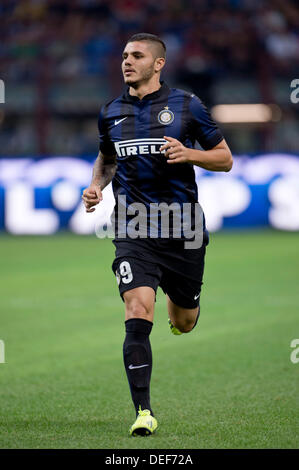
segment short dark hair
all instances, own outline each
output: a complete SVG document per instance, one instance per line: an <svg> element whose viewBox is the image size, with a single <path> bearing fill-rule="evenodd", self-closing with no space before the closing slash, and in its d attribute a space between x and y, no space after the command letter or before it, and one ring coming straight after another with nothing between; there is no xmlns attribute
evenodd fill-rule
<svg viewBox="0 0 299 470"><path fill-rule="evenodd" d="M146 41L154 43L158 46L157 51L158 52L157 57L161 57L165 58L166 56L166 48L165 44L162 39L161 39L157 36L153 34L147 33L137 33L130 37L127 43L131 42L140 41Z"/></svg>

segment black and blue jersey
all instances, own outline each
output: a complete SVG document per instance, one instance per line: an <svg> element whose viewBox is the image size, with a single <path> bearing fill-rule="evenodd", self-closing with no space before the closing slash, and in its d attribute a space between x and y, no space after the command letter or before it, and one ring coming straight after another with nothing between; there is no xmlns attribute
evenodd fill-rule
<svg viewBox="0 0 299 470"><path fill-rule="evenodd" d="M113 190L116 202L119 196L126 196L126 202L127 206L133 203L142 203L149 209L152 203L193 203L198 202L197 188L193 166L189 163L168 164L166 158L160 151L160 147L166 142L162 136L168 136L177 139L186 147L193 148L196 140L204 150L209 150L216 146L223 138L222 134L199 98L193 94L179 89L170 88L163 81L159 90L145 96L141 100L137 97L130 95L128 89L124 94L103 106L100 112L98 123L100 138L100 151L105 155L117 155L117 169L112 182Z"/></svg>

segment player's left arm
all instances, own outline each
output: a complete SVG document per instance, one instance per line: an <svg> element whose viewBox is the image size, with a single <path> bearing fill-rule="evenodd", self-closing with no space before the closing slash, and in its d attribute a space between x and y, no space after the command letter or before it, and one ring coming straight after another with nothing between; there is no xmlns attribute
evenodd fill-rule
<svg viewBox="0 0 299 470"><path fill-rule="evenodd" d="M165 150L165 157L167 157L167 163L171 164L180 163L190 163L211 171L223 171L227 172L231 170L233 164L233 160L231 152L224 138L219 143L209 150L199 150L186 147L177 139L170 137L164 136L164 138L168 142L161 147L161 151Z"/></svg>
<svg viewBox="0 0 299 470"><path fill-rule="evenodd" d="M187 129L189 141L193 143L197 141L203 150L186 147L178 140L170 137L164 137L167 142L161 149L166 151L167 162L170 164L181 163L188 163L199 166L210 171L230 171L232 167L233 161L231 152L221 132L216 123L211 116L207 108L198 97L193 94L190 97L187 115Z"/></svg>

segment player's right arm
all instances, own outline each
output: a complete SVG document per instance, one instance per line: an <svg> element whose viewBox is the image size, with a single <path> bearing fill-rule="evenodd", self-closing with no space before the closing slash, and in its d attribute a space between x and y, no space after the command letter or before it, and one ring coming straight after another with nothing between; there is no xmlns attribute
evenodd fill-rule
<svg viewBox="0 0 299 470"><path fill-rule="evenodd" d="M95 212L95 207L102 199L102 190L111 182L116 170L116 157L114 143L111 141L105 118L107 106L103 106L100 111L98 120L99 138L100 141L99 146L99 153L95 162L93 170L91 185L83 191L82 198L87 212Z"/></svg>
<svg viewBox="0 0 299 470"><path fill-rule="evenodd" d="M91 184L83 192L82 199L84 203L87 212L95 212L95 207L102 199L102 192L105 187L110 183L115 173L116 169L116 155L104 155L100 150L94 165Z"/></svg>

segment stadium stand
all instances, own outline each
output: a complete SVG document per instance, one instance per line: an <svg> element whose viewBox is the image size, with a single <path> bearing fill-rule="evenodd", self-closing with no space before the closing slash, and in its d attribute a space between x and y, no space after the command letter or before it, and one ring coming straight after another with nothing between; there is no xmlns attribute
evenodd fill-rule
<svg viewBox="0 0 299 470"><path fill-rule="evenodd" d="M123 88L120 66L122 48L127 38L136 32L145 31L160 35L167 45L168 62L164 78L170 85L192 90L210 107L220 103L274 103L282 110L280 121L256 125L250 124L234 125L225 124L224 132L234 152L279 151L295 151L298 147L298 105L290 100L290 81L298 77L299 63L299 8L295 0L171 0L159 2L152 0L116 0L112 2L105 0L2 0L0 7L1 28L0 33L0 78L5 82L6 102L0 108L0 156L29 155L73 155L96 154L98 148L97 137L97 115L100 105L121 92Z"/></svg>

